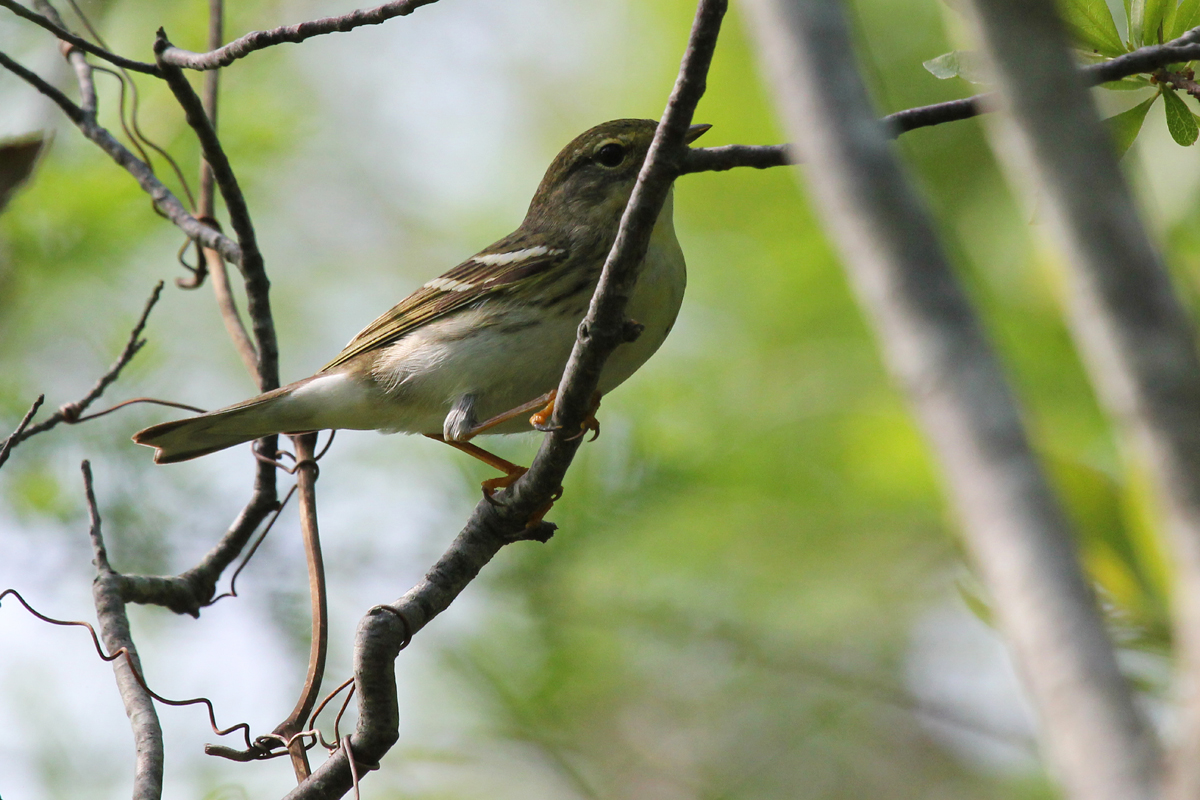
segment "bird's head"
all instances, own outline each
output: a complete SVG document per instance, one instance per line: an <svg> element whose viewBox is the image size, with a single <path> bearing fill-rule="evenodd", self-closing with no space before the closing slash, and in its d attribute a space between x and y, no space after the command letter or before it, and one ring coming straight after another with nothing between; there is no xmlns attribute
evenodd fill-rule
<svg viewBox="0 0 1200 800"><path fill-rule="evenodd" d="M563 232L606 230L614 236L622 211L628 200L656 131L658 122L641 119L619 119L600 124L583 133L566 145L550 165L532 201L524 224L525 228L552 229ZM712 126L692 124L685 140L689 144Z"/></svg>

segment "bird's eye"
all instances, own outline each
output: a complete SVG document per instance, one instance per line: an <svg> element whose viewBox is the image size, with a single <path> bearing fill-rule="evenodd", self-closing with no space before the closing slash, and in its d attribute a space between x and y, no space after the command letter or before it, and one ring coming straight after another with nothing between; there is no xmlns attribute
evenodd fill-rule
<svg viewBox="0 0 1200 800"><path fill-rule="evenodd" d="M621 143L611 142L604 145L597 150L595 156L596 161L604 167L613 168L617 167L624 161L626 153L626 149Z"/></svg>

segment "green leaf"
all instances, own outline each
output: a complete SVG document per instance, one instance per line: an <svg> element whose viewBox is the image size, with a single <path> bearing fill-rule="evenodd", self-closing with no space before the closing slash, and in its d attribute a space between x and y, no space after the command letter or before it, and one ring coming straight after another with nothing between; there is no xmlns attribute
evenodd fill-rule
<svg viewBox="0 0 1200 800"><path fill-rule="evenodd" d="M1145 14L1145 8L1147 1L1152 2L1155 0L1132 0L1129 10L1130 23L1129 32L1131 43L1134 47L1140 47L1143 43L1143 21Z"/></svg>
<svg viewBox="0 0 1200 800"><path fill-rule="evenodd" d="M1165 111L1168 128L1174 140L1182 146L1189 146L1195 143L1200 132L1196 119L1184 102L1174 90L1164 88Z"/></svg>
<svg viewBox="0 0 1200 800"><path fill-rule="evenodd" d="M1104 89L1123 91L1133 91L1145 89L1152 85L1145 77L1138 75L1125 77L1121 79L1100 84Z"/></svg>
<svg viewBox="0 0 1200 800"><path fill-rule="evenodd" d="M1187 31L1200 25L1200 0L1182 0L1176 8L1168 26L1164 26L1165 36L1168 41L1177 38Z"/></svg>
<svg viewBox="0 0 1200 800"><path fill-rule="evenodd" d="M1123 54L1126 50L1105 0L1059 0L1060 13L1072 37L1080 47L1111 57Z"/></svg>
<svg viewBox="0 0 1200 800"><path fill-rule="evenodd" d="M937 78L943 80L955 77L960 77L972 83L982 83L980 61L977 53L966 51L952 51L924 62L923 67Z"/></svg>
<svg viewBox="0 0 1200 800"><path fill-rule="evenodd" d="M936 78L943 80L952 78L958 76L959 70L958 51L952 51L923 62L922 66Z"/></svg>
<svg viewBox="0 0 1200 800"><path fill-rule="evenodd" d="M1156 94L1134 107L1104 120L1104 124L1108 129L1112 137L1118 153L1118 158L1123 157L1138 135L1148 112L1158 95Z"/></svg>
<svg viewBox="0 0 1200 800"><path fill-rule="evenodd" d="M1157 44L1161 42L1160 30L1170 5L1174 4L1175 0L1144 0L1140 29L1142 36L1143 44L1148 45Z"/></svg>

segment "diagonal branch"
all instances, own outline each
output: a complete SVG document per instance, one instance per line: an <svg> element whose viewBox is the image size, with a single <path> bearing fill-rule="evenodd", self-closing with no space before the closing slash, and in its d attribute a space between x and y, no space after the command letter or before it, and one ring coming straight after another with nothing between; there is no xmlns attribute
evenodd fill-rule
<svg viewBox="0 0 1200 800"><path fill-rule="evenodd" d="M51 429L64 422L71 424L75 423L89 406L102 395L107 388L119 378L121 372L146 343L146 339L140 338L148 319L149 314L159 299L164 284L160 281L151 293L137 322L131 332L125 346L117 359L82 399L63 405L52 415L42 422L13 434L5 444L5 451L0 459L1 466L11 447L33 436Z"/></svg>
<svg viewBox="0 0 1200 800"><path fill-rule="evenodd" d="M902 168L885 126L877 120L855 62L848 25L837 0L756 0L748 5L763 62L787 130L795 136L807 166L805 176L833 241L838 245L857 293L877 329L888 364L906 392L940 465L947 492L961 521L966 542L989 589L996 615L1039 715L1049 759L1071 797L1090 800L1146 800L1154 795L1157 740L1134 704L1131 688L1122 676L1089 583L1076 556L1068 522L1034 454L1004 372L936 234L935 223Z"/></svg>
<svg viewBox="0 0 1200 800"><path fill-rule="evenodd" d="M417 9L437 0L394 0L374 8L357 10L339 16L324 18L276 28L266 31L254 31L203 55L171 46L159 54L159 64L165 63L178 67L197 70L209 70L227 66L257 50L284 43L298 43L318 35L349 31L360 26L380 24L395 17L408 15Z"/></svg>
<svg viewBox="0 0 1200 800"><path fill-rule="evenodd" d="M159 75L158 69L155 65L125 58L110 52L70 32L61 24L61 20L53 20L29 10L14 0L0 0L0 7L7 8L15 14L38 25L51 32L62 41L125 69L155 76Z"/></svg>
<svg viewBox="0 0 1200 800"><path fill-rule="evenodd" d="M6 462L12 449L23 433L43 403L45 398L44 393L36 399L24 416L13 433L8 436L0 446L0 468Z"/></svg>
<svg viewBox="0 0 1200 800"><path fill-rule="evenodd" d="M119 165L131 174L146 193L150 195L155 205L172 222L191 238L199 241L204 245L218 250L229 260L240 263L241 251L236 243L211 227L202 223L189 213L169 189L161 183L147 164L136 157L106 130L87 115L84 110L39 76L17 63L6 54L0 51L0 65L27 82L58 105L87 138L97 145Z"/></svg>
<svg viewBox="0 0 1200 800"><path fill-rule="evenodd" d="M1200 431L1200 361L1193 320L1175 292L1170 273L1142 223L1136 199L1123 174L1091 97L1073 73L1062 25L1051 9L1036 0L973 0L984 44L995 64L1001 94L1016 123L1069 266L1068 315L1073 334L1099 396L1154 479L1163 514L1166 538L1174 553L1173 620L1176 642L1177 695L1182 704L1165 795L1180 800L1200 795ZM1195 46L1178 47L1173 43L1122 57L1141 70L1163 58L1185 61Z"/></svg>
<svg viewBox="0 0 1200 800"><path fill-rule="evenodd" d="M547 435L529 471L502 495L502 505L481 501L462 531L421 582L393 604L374 608L360 621L355 644L355 683L359 699L359 721L349 744L336 752L287 798L291 800L332 800L351 790L355 774L372 768L397 740L399 717L395 681L395 659L412 636L448 607L504 545L524 539L544 540L554 529L548 522L527 530L525 521L554 496L580 442L569 435L585 417L605 358L626 336L624 306L638 266L647 251L650 233L669 192L685 147L683 139L702 93L727 0L701 0L677 80L631 198L559 388L556 416L561 428Z"/></svg>
<svg viewBox="0 0 1200 800"><path fill-rule="evenodd" d="M82 467L90 519L90 535L97 574L92 588L101 637L108 652L114 654L123 650L126 658L114 658L113 665L119 692L133 731L136 755L133 800L160 800L162 795L164 753L162 731L151 697L136 675L143 672L132 637L121 587L121 578L110 566L101 532L101 522L94 494L90 464L84 460Z"/></svg>

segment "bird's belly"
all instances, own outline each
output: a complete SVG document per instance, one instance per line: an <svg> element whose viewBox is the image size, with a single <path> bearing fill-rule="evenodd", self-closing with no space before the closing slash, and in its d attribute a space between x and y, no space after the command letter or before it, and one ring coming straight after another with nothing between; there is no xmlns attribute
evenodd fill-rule
<svg viewBox="0 0 1200 800"><path fill-rule="evenodd" d="M663 212L656 224L649 249L633 293L626 308L626 317L644 325L643 331L634 342L619 346L607 361L599 383L600 394L606 394L626 380L656 352L672 329L681 306L686 285L686 269L683 255L674 234L670 213Z"/></svg>
<svg viewBox="0 0 1200 800"><path fill-rule="evenodd" d="M462 396L470 394L476 397L475 416L479 422L500 414L550 391L557 386L574 342L578 321L570 318L533 319L526 310L484 306L425 326L386 350L379 358L372 372L395 408L397 418L387 428L405 432L441 433L445 417ZM502 433L530 430L527 422L521 418L492 431Z"/></svg>

